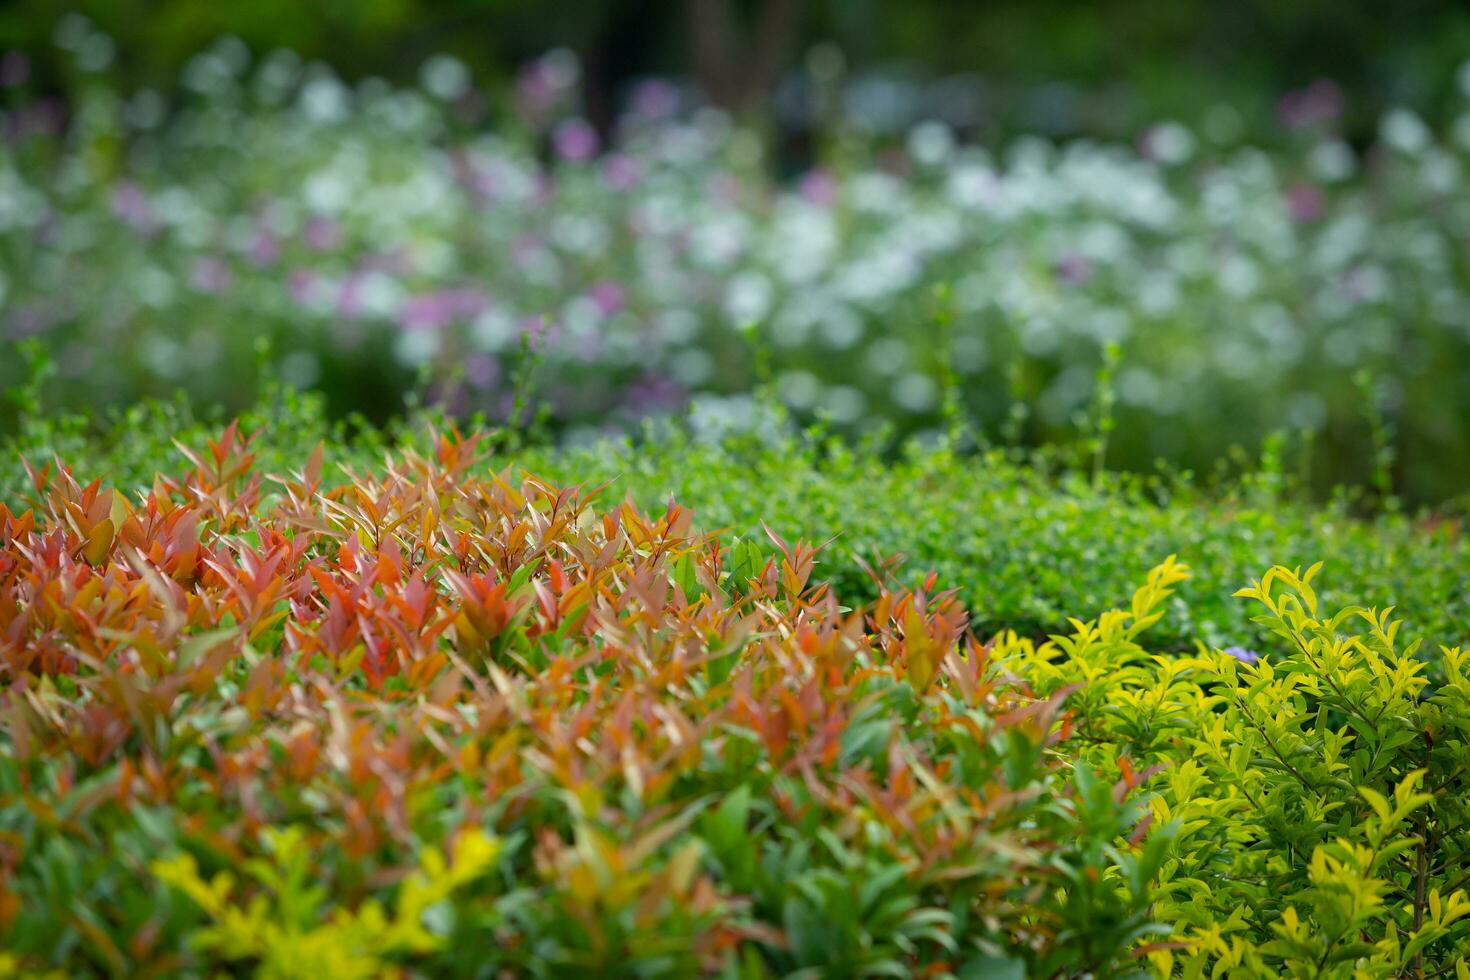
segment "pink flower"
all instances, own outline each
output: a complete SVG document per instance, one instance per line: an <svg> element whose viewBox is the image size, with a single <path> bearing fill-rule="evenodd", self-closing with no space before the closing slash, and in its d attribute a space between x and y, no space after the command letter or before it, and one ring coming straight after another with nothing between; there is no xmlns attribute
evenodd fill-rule
<svg viewBox="0 0 1470 980"><path fill-rule="evenodd" d="M1288 129L1303 129L1335 121L1341 114L1344 102L1341 89L1329 79L1318 79L1305 88L1287 93L1278 101L1276 112L1279 122Z"/></svg>
<svg viewBox="0 0 1470 980"><path fill-rule="evenodd" d="M195 261L191 273L191 283L195 289L205 293L218 294L226 291L232 285L233 276L229 268L222 260L212 257L201 257Z"/></svg>
<svg viewBox="0 0 1470 980"><path fill-rule="evenodd" d="M1054 268L1055 275L1059 281L1073 286L1079 286L1088 282L1092 277L1094 272L1092 264L1085 256L1074 252L1063 256L1056 264Z"/></svg>
<svg viewBox="0 0 1470 980"><path fill-rule="evenodd" d="M248 254L250 261L258 267L263 267L273 264L279 257L281 250L280 242L276 236L266 228L262 227L256 230L249 247Z"/></svg>
<svg viewBox="0 0 1470 980"><path fill-rule="evenodd" d="M555 343L556 337L555 327L547 316L527 316L522 318L519 325L522 333L528 339L530 348L539 351L546 349Z"/></svg>
<svg viewBox="0 0 1470 980"><path fill-rule="evenodd" d="M1293 220L1302 223L1312 222L1321 217L1325 209L1324 197L1320 189L1310 184L1302 183L1291 186L1286 193L1286 203L1287 209Z"/></svg>
<svg viewBox="0 0 1470 980"><path fill-rule="evenodd" d="M741 183L735 175L724 172L716 172L709 177L707 183L708 192L711 197L724 204L734 204L739 202L741 191Z"/></svg>
<svg viewBox="0 0 1470 980"><path fill-rule="evenodd" d="M362 311L362 287L359 276L349 274L340 284L336 301L336 305L339 315L345 318L354 318L360 315Z"/></svg>
<svg viewBox="0 0 1470 980"><path fill-rule="evenodd" d="M444 328L454 323L470 319L482 312L488 304L488 297L474 288L453 288L422 294L411 298L398 310L398 320L401 327L411 330Z"/></svg>
<svg viewBox="0 0 1470 980"><path fill-rule="evenodd" d="M635 88L631 99L633 111L638 115L648 119L662 119L674 115L679 106L679 92L675 86L666 81L658 79L651 79L642 82Z"/></svg>
<svg viewBox="0 0 1470 980"><path fill-rule="evenodd" d="M815 204L830 207L837 199L838 187L837 181L829 171L817 167L807 172L800 181L799 192L803 198Z"/></svg>
<svg viewBox="0 0 1470 980"><path fill-rule="evenodd" d="M158 222L151 206L141 187L132 181L123 181L115 187L112 197L112 210L117 217L140 235L151 235L158 230Z"/></svg>
<svg viewBox="0 0 1470 980"><path fill-rule="evenodd" d="M305 230L306 241L310 247L318 251L330 251L339 247L342 240L342 234L341 229L337 222L325 216L316 215L308 219Z"/></svg>
<svg viewBox="0 0 1470 980"><path fill-rule="evenodd" d="M625 305L625 296L624 291L618 283L610 280L604 280L596 283L589 289L588 294L604 317L610 317L621 311Z"/></svg>
<svg viewBox="0 0 1470 980"><path fill-rule="evenodd" d="M539 119L547 115L556 104L560 91L553 73L544 61L536 61L522 71L517 81L517 101L522 114L533 120Z"/></svg>
<svg viewBox="0 0 1470 980"><path fill-rule="evenodd" d="M0 59L0 87L9 88L17 87L25 83L30 74L30 61L23 51L15 50L8 50Z"/></svg>
<svg viewBox="0 0 1470 980"><path fill-rule="evenodd" d="M296 269L291 272L287 279L287 292L293 302L299 305L306 305L312 302L315 297L320 279L315 272L305 269Z"/></svg>
<svg viewBox="0 0 1470 980"><path fill-rule="evenodd" d="M500 378L501 372L501 367L498 360L490 354L481 353L473 355L465 361L465 376L472 386L483 390L492 388Z"/></svg>
<svg viewBox="0 0 1470 980"><path fill-rule="evenodd" d="M679 384L669 377L649 371L638 379L628 389L626 400L627 406L639 414L652 413L670 410L679 407L686 400L687 394Z"/></svg>
<svg viewBox="0 0 1470 980"><path fill-rule="evenodd" d="M579 118L574 118L564 122L557 127L553 136L553 145L558 155L565 160L575 162L584 161L594 156L598 151L600 143L597 133L589 123Z"/></svg>
<svg viewBox="0 0 1470 980"><path fill-rule="evenodd" d="M641 167L636 159L626 154L617 153L607 157L603 167L603 176L610 188L621 191L628 190L635 186L641 177Z"/></svg>

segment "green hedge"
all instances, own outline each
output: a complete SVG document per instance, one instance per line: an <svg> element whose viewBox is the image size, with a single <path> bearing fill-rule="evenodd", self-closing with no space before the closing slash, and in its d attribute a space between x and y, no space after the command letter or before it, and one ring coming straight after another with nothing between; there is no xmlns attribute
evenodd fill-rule
<svg viewBox="0 0 1470 980"><path fill-rule="evenodd" d="M760 441L746 436L715 445L696 442L675 426L638 441L608 441L580 448L512 447L504 439L494 464L570 484L609 483L604 494L632 497L641 507L661 506L671 496L693 509L700 526L767 543L762 522L784 538L823 542L820 572L845 597L864 602L874 596L874 583L862 564L903 555L900 577L913 582L932 569L946 585L959 588L981 636L1004 628L1039 637L1067 629L1067 619L1123 603L1146 571L1172 553L1196 571L1179 589L1152 640L1157 648L1189 650L1196 640L1216 646L1251 645L1265 634L1231 593L1272 565L1326 564L1325 604L1395 605L1408 634L1451 643L1470 638L1470 549L1457 520L1391 513L1363 518L1343 495L1324 508L1296 502L1289 479L1268 471L1207 485L1187 477L1147 480L1105 474L1099 482L1032 459L1020 463L1001 453L966 454L912 447L898 459L885 461L874 451L805 434ZM76 417L54 421L35 420L0 453L0 499L18 501L27 485L21 454L38 463L60 455L83 477L121 488L147 488L158 468L171 469L182 459L173 441L201 447L226 420L197 418L184 405L151 403L101 424ZM261 432L261 470L279 474L300 466L319 441L328 461L368 470L395 444L422 444L428 417L386 430L327 422L315 398L286 393L241 418L243 428ZM342 479L331 464L326 479Z"/></svg>

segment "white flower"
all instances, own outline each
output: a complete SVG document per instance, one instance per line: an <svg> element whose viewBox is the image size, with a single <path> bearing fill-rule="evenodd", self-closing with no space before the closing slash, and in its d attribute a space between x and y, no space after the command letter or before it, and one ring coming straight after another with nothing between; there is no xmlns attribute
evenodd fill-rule
<svg viewBox="0 0 1470 980"><path fill-rule="evenodd" d="M433 56L426 61L420 70L420 80L424 89L435 97L444 101L452 101L459 98L468 90L470 83L470 74L468 68L458 59L448 54L441 53Z"/></svg>
<svg viewBox="0 0 1470 980"><path fill-rule="evenodd" d="M774 293L770 280L759 272L746 271L732 279L726 292L725 313L733 323L739 324L758 322L764 319L771 309Z"/></svg>
<svg viewBox="0 0 1470 980"><path fill-rule="evenodd" d="M1342 140L1327 140L1314 146L1308 155L1308 165L1313 175L1320 180L1330 182L1342 181L1352 176L1356 169L1356 159L1351 147Z"/></svg>
<svg viewBox="0 0 1470 980"><path fill-rule="evenodd" d="M1380 137L1390 147L1406 154L1417 155L1428 147L1432 137L1429 129L1420 117L1409 109L1398 107L1388 112L1380 122Z"/></svg>
<svg viewBox="0 0 1470 980"><path fill-rule="evenodd" d="M1171 121L1157 124L1149 133L1148 144L1153 156L1161 162L1170 165L1176 165L1189 159L1194 153L1196 141L1190 130L1181 123Z"/></svg>
<svg viewBox="0 0 1470 980"><path fill-rule="evenodd" d="M952 131L945 123L934 120L930 120L919 123L908 134L907 145L908 153L917 162L924 166L937 167L945 163L954 151L955 141Z"/></svg>

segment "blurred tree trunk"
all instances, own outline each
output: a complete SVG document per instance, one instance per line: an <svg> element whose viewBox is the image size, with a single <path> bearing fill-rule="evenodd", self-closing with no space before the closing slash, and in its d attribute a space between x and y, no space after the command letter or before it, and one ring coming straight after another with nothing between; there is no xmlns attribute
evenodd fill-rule
<svg viewBox="0 0 1470 980"><path fill-rule="evenodd" d="M778 79L798 25L798 16L803 0L760 0L750 33L742 30L733 0L688 0L693 77L715 103L733 111L739 111L770 95Z"/></svg>

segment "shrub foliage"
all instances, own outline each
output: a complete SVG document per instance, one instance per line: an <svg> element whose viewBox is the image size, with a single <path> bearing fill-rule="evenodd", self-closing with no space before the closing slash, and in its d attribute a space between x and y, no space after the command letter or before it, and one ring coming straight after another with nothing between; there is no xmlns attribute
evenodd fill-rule
<svg viewBox="0 0 1470 980"><path fill-rule="evenodd" d="M273 480L252 471L252 447L231 427L178 478L161 477L135 501L61 470L35 470L29 509L0 511L0 739L0 936L11 967L138 975L245 965L275 976L368 976L398 966L439 974L724 975L1119 972L1153 931L1150 882L1166 845L1116 850L1139 825L1142 804L1056 754L1065 691L1039 698L995 669L952 593L884 588L867 611L847 610L813 574L814 550L782 541L723 543L692 531L692 513L676 505L648 516L627 503L595 511L595 495L480 470L478 440L444 436L429 456L406 454L326 490L318 461Z"/></svg>
<svg viewBox="0 0 1470 980"><path fill-rule="evenodd" d="M1190 569L1169 557L1124 606L1043 641L1009 630L985 640L960 601L931 575L908 587L874 564L867 608L844 607L806 544L704 533L676 502L649 513L601 488L570 488L497 464L482 437L449 432L328 481L322 453L275 476L259 471L256 443L231 426L175 475L132 494L82 482L63 466L30 467L24 500L0 508L0 972L152 975L250 969L267 976L588 975L1386 977L1470 976L1467 651L1404 643L1388 609L1321 610L1315 573L1276 567L1239 596L1259 609L1260 649L1149 651Z"/></svg>
<svg viewBox="0 0 1470 980"><path fill-rule="evenodd" d="M1178 948L1154 951L1153 963L1164 975L1337 977L1466 976L1470 939L1470 812L1465 803L1470 786L1470 650L1444 647L1432 658L1398 642L1392 611L1351 607L1331 615L1321 611L1312 582L1318 569L1272 568L1257 584L1238 593L1263 608L1259 620L1276 638L1269 651L1200 651L1197 656L1152 656L1136 641L1158 615L1153 604L1188 572L1171 560L1155 570L1129 610L1113 612L1039 646L1013 636L1001 637L995 653L1029 680L1039 696L1073 689L1071 735L1059 748L1102 772L1150 771L1151 818L1178 828L1178 840L1162 867L1157 916L1174 927Z"/></svg>

